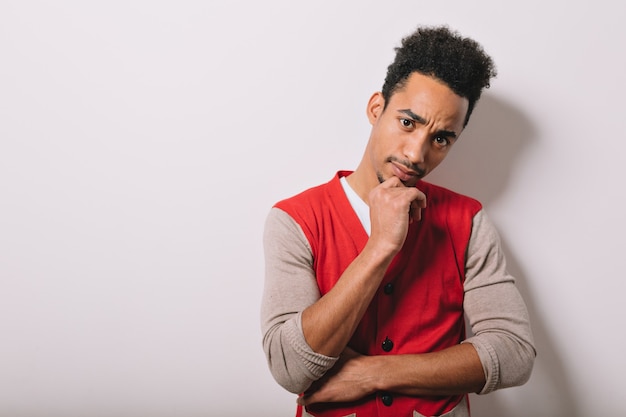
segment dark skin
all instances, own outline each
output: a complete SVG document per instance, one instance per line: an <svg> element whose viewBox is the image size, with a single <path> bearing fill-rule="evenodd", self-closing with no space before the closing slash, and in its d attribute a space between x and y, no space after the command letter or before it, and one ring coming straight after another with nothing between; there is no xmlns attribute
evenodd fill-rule
<svg viewBox="0 0 626 417"><path fill-rule="evenodd" d="M430 77L413 72L404 87L393 94L386 106L381 93L375 93L368 102L367 115L372 127L369 141L359 166L347 179L351 186L370 208L371 235L363 250L348 267L331 290L303 312L302 323L305 338L314 351L329 356L340 356L339 361L324 377L314 383L298 401L302 406L320 402L339 402L357 400L378 391L398 392L407 395L449 395L480 391L485 383L483 368L475 348L470 344L460 344L434 353L375 356L361 355L346 346L378 288L392 260L402 247L407 235L409 223L421 220L421 211L427 208L426 196L415 186L416 182L439 165L461 133L468 106L467 99L458 96L444 84Z"/></svg>

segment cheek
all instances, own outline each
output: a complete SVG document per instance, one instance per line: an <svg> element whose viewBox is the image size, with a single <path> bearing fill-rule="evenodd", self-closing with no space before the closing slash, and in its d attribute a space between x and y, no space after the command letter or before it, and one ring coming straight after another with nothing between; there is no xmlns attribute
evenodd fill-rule
<svg viewBox="0 0 626 417"><path fill-rule="evenodd" d="M371 133L370 140L371 138L370 150L372 161L379 163L386 160L390 156L394 155L398 156L401 151L402 143L402 139L398 131L387 123L380 123L375 126Z"/></svg>
<svg viewBox="0 0 626 417"><path fill-rule="evenodd" d="M388 136L385 132L378 128L372 135L371 146L372 152L377 155L379 155L387 150L388 146Z"/></svg>
<svg viewBox="0 0 626 417"><path fill-rule="evenodd" d="M431 169L432 169L440 164L445 158L447 154L447 152L435 152L430 154L429 163L431 165Z"/></svg>

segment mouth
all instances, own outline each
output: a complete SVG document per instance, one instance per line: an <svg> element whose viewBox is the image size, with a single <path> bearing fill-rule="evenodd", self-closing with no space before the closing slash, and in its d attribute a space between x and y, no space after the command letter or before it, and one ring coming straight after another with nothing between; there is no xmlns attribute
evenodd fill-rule
<svg viewBox="0 0 626 417"><path fill-rule="evenodd" d="M421 170L418 172L409 168L402 164L396 161L390 161L392 169L393 175L397 177L404 183L411 181L416 181L420 179L423 175L423 171Z"/></svg>

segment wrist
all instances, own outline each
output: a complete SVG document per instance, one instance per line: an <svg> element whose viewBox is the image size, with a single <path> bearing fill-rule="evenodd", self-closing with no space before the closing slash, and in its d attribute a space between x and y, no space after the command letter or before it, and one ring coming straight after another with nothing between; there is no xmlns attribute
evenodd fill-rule
<svg viewBox="0 0 626 417"><path fill-rule="evenodd" d="M379 239L374 236L370 236L362 252L366 254L368 259L383 264L388 265L402 248L402 247L382 239Z"/></svg>
<svg viewBox="0 0 626 417"><path fill-rule="evenodd" d="M373 393L385 390L384 378L381 377L384 375L384 356L378 355L371 356L365 356L361 358L367 362L366 366L367 372L366 385L368 393Z"/></svg>

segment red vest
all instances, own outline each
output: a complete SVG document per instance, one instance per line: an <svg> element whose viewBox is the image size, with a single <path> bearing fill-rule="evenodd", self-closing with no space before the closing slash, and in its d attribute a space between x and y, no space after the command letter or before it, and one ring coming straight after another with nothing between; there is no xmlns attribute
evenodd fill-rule
<svg viewBox="0 0 626 417"><path fill-rule="evenodd" d="M382 355L433 352L458 344L465 338L465 325L463 311L465 258L473 217L481 208L480 202L421 180L416 186L427 195L427 208L422 211L422 220L411 224L404 246L391 263L379 288L348 345L363 355ZM366 244L368 237L346 196L339 179L351 172L340 171L330 182L310 189L275 205L286 212L300 225L312 248L316 278L322 295L328 292ZM308 408L307 412L315 416L334 417L345 416L355 412L357 416L387 416L392 417L413 416L413 409L426 416L440 415L449 411L461 400L462 396L440 397L412 397L391 393L379 393L358 402L346 404L323 404Z"/></svg>

